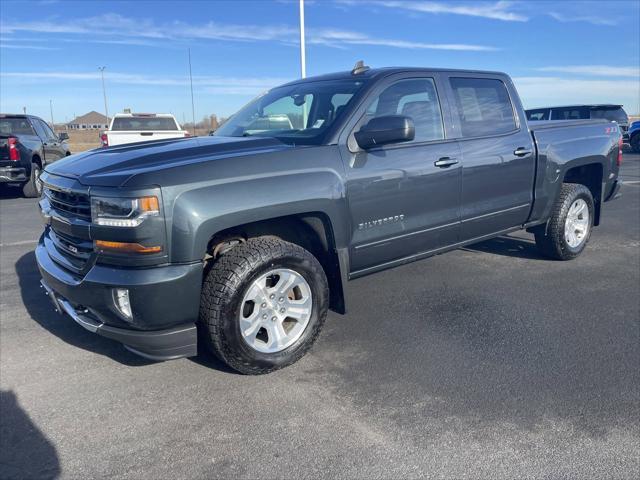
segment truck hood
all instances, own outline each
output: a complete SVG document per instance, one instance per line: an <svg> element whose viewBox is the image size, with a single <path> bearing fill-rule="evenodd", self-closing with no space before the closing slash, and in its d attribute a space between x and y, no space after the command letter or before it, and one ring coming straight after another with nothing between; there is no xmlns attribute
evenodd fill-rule
<svg viewBox="0 0 640 480"><path fill-rule="evenodd" d="M211 136L203 137L163 140L138 143L92 150L71 156L46 166L45 170L51 174L76 179L81 183L88 186L122 186L131 178L145 173L203 162L215 161L224 158L257 154L295 148L272 138L246 137L224 137Z"/></svg>

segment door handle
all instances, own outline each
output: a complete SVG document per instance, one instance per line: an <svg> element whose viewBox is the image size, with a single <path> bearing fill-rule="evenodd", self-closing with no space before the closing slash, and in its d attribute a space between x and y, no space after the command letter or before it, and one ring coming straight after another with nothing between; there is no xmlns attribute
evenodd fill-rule
<svg viewBox="0 0 640 480"><path fill-rule="evenodd" d="M521 147L519 147L512 153L516 156L521 157L529 155L534 152L532 151L534 150Z"/></svg>
<svg viewBox="0 0 640 480"><path fill-rule="evenodd" d="M443 157L434 162L434 166L442 168L446 168L450 166L454 165L458 163L458 159L451 157Z"/></svg>

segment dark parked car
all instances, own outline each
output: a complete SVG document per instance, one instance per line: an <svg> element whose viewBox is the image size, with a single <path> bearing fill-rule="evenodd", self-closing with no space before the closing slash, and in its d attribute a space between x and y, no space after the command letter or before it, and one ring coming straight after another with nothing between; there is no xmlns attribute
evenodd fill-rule
<svg viewBox="0 0 640 480"><path fill-rule="evenodd" d="M635 153L640 153L640 121L636 121L630 124L629 131L629 142L632 149Z"/></svg>
<svg viewBox="0 0 640 480"><path fill-rule="evenodd" d="M239 111L211 136L157 141L85 152L47 167L43 174L44 192L40 205L46 225L36 251L43 286L56 307L89 331L121 342L134 352L152 359L170 359L198 354L198 338L233 368L248 374L266 373L295 362L310 348L320 331L329 308L341 313L346 312L345 283L350 280L524 228L533 234L542 253L557 260L572 260L584 250L594 227L601 222L602 203L616 197L622 143L618 126L605 120L580 120L529 125L510 77L502 73L405 68L369 69L361 66L353 71L305 79L274 88Z"/></svg>
<svg viewBox="0 0 640 480"><path fill-rule="evenodd" d="M22 185L23 194L28 197L38 197L41 192L40 173L45 166L71 154L66 141L68 137L68 133L55 134L48 124L38 117L30 115L8 114L0 114L0 184L12 183Z"/></svg>
<svg viewBox="0 0 640 480"><path fill-rule="evenodd" d="M526 110L527 119L530 121L551 120L568 120L591 119L604 119L617 122L620 127L623 137L623 142L629 142L629 137L628 133L629 125L629 121L628 116L622 105L606 104L600 104L596 105L578 105L540 108Z"/></svg>

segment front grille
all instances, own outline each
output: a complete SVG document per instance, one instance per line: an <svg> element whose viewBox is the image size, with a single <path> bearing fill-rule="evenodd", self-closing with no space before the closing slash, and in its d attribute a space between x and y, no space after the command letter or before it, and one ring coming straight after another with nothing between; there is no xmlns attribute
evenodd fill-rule
<svg viewBox="0 0 640 480"><path fill-rule="evenodd" d="M61 212L82 218L83 219L89 221L91 220L91 207L89 197L87 194L71 191L66 191L58 190L48 185L44 189L44 193L48 198L52 208Z"/></svg>
<svg viewBox="0 0 640 480"><path fill-rule="evenodd" d="M48 204L50 219L50 226L47 230L45 237L45 245L50 256L55 262L70 272L79 275L83 275L92 263L93 251L93 243L90 237L91 208L88 188L64 178L51 176L45 173L43 187L43 201Z"/></svg>

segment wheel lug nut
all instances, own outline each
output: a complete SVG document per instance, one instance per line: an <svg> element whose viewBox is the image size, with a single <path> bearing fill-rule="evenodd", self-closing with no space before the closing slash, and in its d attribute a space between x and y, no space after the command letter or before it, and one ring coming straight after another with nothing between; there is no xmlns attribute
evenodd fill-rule
<svg viewBox="0 0 640 480"><path fill-rule="evenodd" d="M261 304L261 308L266 308L267 305L266 302L264 302Z"/></svg>
<svg viewBox="0 0 640 480"><path fill-rule="evenodd" d="M279 312L284 314L286 310L283 308L280 310L281 311Z"/></svg>
<svg viewBox="0 0 640 480"><path fill-rule="evenodd" d="M271 294L270 297L272 299L276 298L275 297L275 294Z"/></svg>
<svg viewBox="0 0 640 480"><path fill-rule="evenodd" d="M279 302L283 302L284 301L284 297L280 297L279 300Z"/></svg>
<svg viewBox="0 0 640 480"><path fill-rule="evenodd" d="M272 322L275 322L277 319L276 315L275 317L274 315L271 319Z"/></svg>
<svg viewBox="0 0 640 480"><path fill-rule="evenodd" d="M267 314L263 314L262 317L263 319L267 319Z"/></svg>

